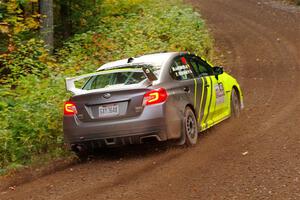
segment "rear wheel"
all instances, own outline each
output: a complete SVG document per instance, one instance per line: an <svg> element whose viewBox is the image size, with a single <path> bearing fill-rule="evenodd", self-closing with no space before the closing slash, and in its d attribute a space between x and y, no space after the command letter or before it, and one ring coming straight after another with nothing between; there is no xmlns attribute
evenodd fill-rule
<svg viewBox="0 0 300 200"><path fill-rule="evenodd" d="M235 118L239 117L239 116L241 112L241 108L239 98L237 93L235 89L232 89L231 98L231 116L235 117Z"/></svg>
<svg viewBox="0 0 300 200"><path fill-rule="evenodd" d="M190 107L187 107L185 110L184 114L183 125L183 136L185 137L185 141L184 144L188 146L192 146L196 144L198 139L198 131L196 118L194 114L194 113Z"/></svg>

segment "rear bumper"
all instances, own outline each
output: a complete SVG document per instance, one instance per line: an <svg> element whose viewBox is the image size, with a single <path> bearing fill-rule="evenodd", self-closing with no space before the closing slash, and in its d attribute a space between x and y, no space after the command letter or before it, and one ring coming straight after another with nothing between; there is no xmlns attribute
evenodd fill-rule
<svg viewBox="0 0 300 200"><path fill-rule="evenodd" d="M141 114L137 117L111 121L93 122L82 122L75 116L64 116L63 122L64 134L65 142L72 144L77 143L81 143L91 141L101 141L101 143L105 143L107 145L119 143L123 144L132 143L141 143L141 140L147 137L155 137L157 140L162 141L167 140L167 136L165 114L164 104L157 104L159 105L146 106Z"/></svg>

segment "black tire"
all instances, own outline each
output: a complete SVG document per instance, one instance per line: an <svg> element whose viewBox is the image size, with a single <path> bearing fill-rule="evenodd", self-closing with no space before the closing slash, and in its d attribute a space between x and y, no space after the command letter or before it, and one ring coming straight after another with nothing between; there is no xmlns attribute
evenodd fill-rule
<svg viewBox="0 0 300 200"><path fill-rule="evenodd" d="M187 146L192 146L196 145L196 144L198 140L198 134L197 121L194 113L190 107L187 107L185 110L184 114L183 123L183 134L185 138L185 140L184 144Z"/></svg>
<svg viewBox="0 0 300 200"><path fill-rule="evenodd" d="M241 111L241 107L239 98L237 93L235 89L233 87L231 95L231 116L235 118L238 118L240 115Z"/></svg>
<svg viewBox="0 0 300 200"><path fill-rule="evenodd" d="M78 157L79 161L82 162L86 162L88 160L89 156L90 155L86 152L78 152L80 153L75 152L77 157Z"/></svg>
<svg viewBox="0 0 300 200"><path fill-rule="evenodd" d="M89 149L85 146L78 145L74 145L72 148L72 150L76 155L78 158L80 162L84 162L87 161L90 154L90 153Z"/></svg>

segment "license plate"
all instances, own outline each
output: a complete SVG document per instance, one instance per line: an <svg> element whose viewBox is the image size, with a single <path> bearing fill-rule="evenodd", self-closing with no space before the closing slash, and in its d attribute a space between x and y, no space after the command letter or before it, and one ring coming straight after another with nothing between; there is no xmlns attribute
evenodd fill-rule
<svg viewBox="0 0 300 200"><path fill-rule="evenodd" d="M99 107L99 117L109 117L119 115L119 106L114 104L115 105L104 105Z"/></svg>

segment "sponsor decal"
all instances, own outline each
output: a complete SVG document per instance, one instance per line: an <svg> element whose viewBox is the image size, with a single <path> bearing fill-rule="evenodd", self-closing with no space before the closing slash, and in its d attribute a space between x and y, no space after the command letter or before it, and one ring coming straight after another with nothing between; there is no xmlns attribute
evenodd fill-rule
<svg viewBox="0 0 300 200"><path fill-rule="evenodd" d="M192 70L191 70L189 65L182 65L180 66L172 67L172 71L175 72L175 76L177 77L186 75L191 74L193 74Z"/></svg>
<svg viewBox="0 0 300 200"><path fill-rule="evenodd" d="M216 84L214 88L215 88L216 94L216 104L219 104L224 103L225 99L225 95L224 88L222 83L217 83L219 84Z"/></svg>

